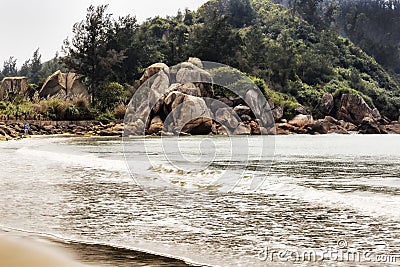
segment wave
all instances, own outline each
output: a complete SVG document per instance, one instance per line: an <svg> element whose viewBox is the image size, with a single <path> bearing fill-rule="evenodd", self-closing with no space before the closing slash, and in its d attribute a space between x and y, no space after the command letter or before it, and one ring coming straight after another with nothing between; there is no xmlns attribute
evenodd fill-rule
<svg viewBox="0 0 400 267"><path fill-rule="evenodd" d="M376 217L381 217L380 216L397 220L400 219L400 207L398 204L400 201L400 196L374 192L366 191L343 192L326 189L318 189L296 184L296 179L288 177L277 177L274 179L268 179L266 184L261 188L259 192L265 194L275 194L283 197L302 200L307 202L314 203L339 209L353 209L361 211L365 214Z"/></svg>
<svg viewBox="0 0 400 267"><path fill-rule="evenodd" d="M114 171L127 172L127 167L124 160L120 160L101 158L96 156L92 154L78 154L55 151L48 151L30 147L22 147L17 150L16 153L21 156L29 157L30 161L32 159L41 161L46 160L46 163L53 162L62 163L66 165L72 165L84 167L88 167L105 170Z"/></svg>

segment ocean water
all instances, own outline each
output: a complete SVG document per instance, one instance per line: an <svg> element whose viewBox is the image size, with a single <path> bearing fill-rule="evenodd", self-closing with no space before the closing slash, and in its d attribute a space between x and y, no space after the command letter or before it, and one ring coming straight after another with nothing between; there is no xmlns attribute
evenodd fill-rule
<svg viewBox="0 0 400 267"><path fill-rule="evenodd" d="M115 138L36 138L0 143L0 230L24 233L34 237L48 239L76 252L82 262L107 266L183 266L187 265L210 266L265 266L286 264L346 266L384 264L400 265L400 135L331 135L317 136L275 136L267 154L260 153L259 137L181 137L176 150L170 150L161 138L135 138L123 141ZM356 252L360 259L348 259L343 255L349 251ZM313 259L303 258L304 252L314 251L317 256ZM244 172L244 178L233 183L229 180ZM235 151L231 146L246 143L250 145ZM326 251L341 255L322 258ZM256 190L250 186L252 179L258 179ZM232 159L232 151L243 156Z"/></svg>

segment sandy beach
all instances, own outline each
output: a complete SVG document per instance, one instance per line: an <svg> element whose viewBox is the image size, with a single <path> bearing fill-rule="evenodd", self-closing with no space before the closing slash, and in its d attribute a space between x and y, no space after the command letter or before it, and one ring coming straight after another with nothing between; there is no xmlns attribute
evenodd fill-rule
<svg viewBox="0 0 400 267"><path fill-rule="evenodd" d="M47 243L29 238L29 237L13 235L6 233L0 233L0 267L56 267L84 267L90 265L84 265L73 259L73 255L70 255L69 253Z"/></svg>

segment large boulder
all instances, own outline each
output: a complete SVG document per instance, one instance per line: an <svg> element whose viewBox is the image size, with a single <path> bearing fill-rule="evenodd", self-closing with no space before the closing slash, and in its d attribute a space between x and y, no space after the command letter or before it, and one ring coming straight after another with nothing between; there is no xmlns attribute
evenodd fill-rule
<svg viewBox="0 0 400 267"><path fill-rule="evenodd" d="M296 116L293 119L288 122L289 124L294 126L297 127L303 127L307 125L312 124L314 121L312 116L310 115L306 115L300 114Z"/></svg>
<svg viewBox="0 0 400 267"><path fill-rule="evenodd" d="M357 125L361 124L364 118L370 118L374 120L380 119L380 115L378 111L371 109L362 97L352 94L343 94L341 98L340 103L337 114L337 118L346 121L353 123Z"/></svg>
<svg viewBox="0 0 400 267"><path fill-rule="evenodd" d="M385 126L385 131L389 133L396 134L400 134L400 122L391 122L391 123Z"/></svg>
<svg viewBox="0 0 400 267"><path fill-rule="evenodd" d="M210 98L214 97L214 92L212 84L213 80L210 74L206 71L189 62L185 62L180 65L178 70L176 74L176 82L181 84L192 83L200 89L201 95L202 97L206 97Z"/></svg>
<svg viewBox="0 0 400 267"><path fill-rule="evenodd" d="M44 98L72 99L79 98L84 98L89 99L90 97L87 88L82 81L82 77L74 72L63 73L59 70L49 76L43 85L39 93L39 97Z"/></svg>
<svg viewBox="0 0 400 267"><path fill-rule="evenodd" d="M283 118L284 112L283 108L280 106L276 107L272 110L272 112L274 119L276 122L281 120Z"/></svg>
<svg viewBox="0 0 400 267"><path fill-rule="evenodd" d="M386 133L385 131L380 129L379 124L373 119L369 117L365 117L362 121L358 127L359 132L363 134L377 134Z"/></svg>
<svg viewBox="0 0 400 267"><path fill-rule="evenodd" d="M222 125L231 130L233 130L237 128L239 124L240 120L238 116L233 110L234 109L227 107L223 107L225 108L219 108L215 113L215 120Z"/></svg>
<svg viewBox="0 0 400 267"><path fill-rule="evenodd" d="M247 106L243 105L239 105L235 107L234 110L238 115L239 116L246 115L250 115L251 113L251 109Z"/></svg>
<svg viewBox="0 0 400 267"><path fill-rule="evenodd" d="M322 96L320 104L320 110L323 114L327 115L331 113L334 107L334 98L332 94L326 93Z"/></svg>
<svg viewBox="0 0 400 267"><path fill-rule="evenodd" d="M166 113L168 115L164 123L165 127L168 132L179 133L181 132L193 134L207 134L211 132L212 120L212 115L206 103L202 98L182 93L177 91L174 91L169 93L165 99Z"/></svg>
<svg viewBox="0 0 400 267"><path fill-rule="evenodd" d="M167 72L169 68L168 67L166 64L162 63L156 63L154 64L153 64L146 69L144 73L140 79L140 84L142 84L152 77L152 76L156 74L162 70L164 70Z"/></svg>
<svg viewBox="0 0 400 267"><path fill-rule="evenodd" d="M27 95L27 92L29 88L28 82L26 77L7 77L2 80L0 88L0 100L7 99L8 99L9 95L20 95L24 97L28 96Z"/></svg>
<svg viewBox="0 0 400 267"><path fill-rule="evenodd" d="M151 134L156 134L162 131L164 126L163 123L162 119L158 116L156 116L151 120L149 130L148 128L148 133Z"/></svg>

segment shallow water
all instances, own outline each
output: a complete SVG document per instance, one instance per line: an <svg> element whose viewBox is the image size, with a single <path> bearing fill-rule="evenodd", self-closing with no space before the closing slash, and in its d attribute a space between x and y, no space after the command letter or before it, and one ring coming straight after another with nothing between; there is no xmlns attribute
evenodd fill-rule
<svg viewBox="0 0 400 267"><path fill-rule="evenodd" d="M163 141L159 138L141 138L125 141L109 138L34 138L21 141L0 143L1 156L0 167L0 224L2 228L28 231L38 235L51 235L61 242L65 240L80 253L83 261L111 266L135 266L139 263L136 250L176 258L193 264L219 266L265 266L269 261L291 263L295 259L286 257L264 257L266 250L297 252L312 249L318 253L327 250L339 250L338 242L346 241L346 248L369 253L369 258L361 262L369 265L383 255L400 255L400 135L375 136L349 135L299 136L277 136L273 141L276 149L261 156L257 137L210 138L190 137L180 139L180 151L168 151L171 158L178 152L185 155L183 162L174 158L175 165L163 155ZM249 189L250 178L242 179L229 190L223 186L225 181L217 178L227 172L233 177L247 167L246 175L263 180L262 186L256 191ZM249 141L249 149L239 152L250 156L229 161L229 143L238 144ZM336 266L339 260L330 258L319 263ZM339 264L353 266L354 262L343 260ZM99 251L98 255L109 255L100 260L93 251ZM201 146L205 142L211 142L213 146ZM299 259L305 265L314 263ZM108 254L98 248L107 248ZM212 158L212 164L206 164Z"/></svg>

